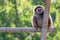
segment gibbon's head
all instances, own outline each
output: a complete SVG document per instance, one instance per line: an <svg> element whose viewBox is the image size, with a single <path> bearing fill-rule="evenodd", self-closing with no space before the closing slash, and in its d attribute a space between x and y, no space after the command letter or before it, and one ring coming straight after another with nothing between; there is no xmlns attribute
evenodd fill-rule
<svg viewBox="0 0 60 40"><path fill-rule="evenodd" d="M42 5L38 5L34 7L33 11L36 15L36 12L38 14L42 14L44 11L44 7Z"/></svg>

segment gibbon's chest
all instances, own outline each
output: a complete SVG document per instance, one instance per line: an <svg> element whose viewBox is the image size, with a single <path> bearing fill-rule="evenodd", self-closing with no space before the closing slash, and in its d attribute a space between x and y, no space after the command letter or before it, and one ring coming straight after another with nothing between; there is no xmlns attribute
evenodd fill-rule
<svg viewBox="0 0 60 40"><path fill-rule="evenodd" d="M37 16L36 17L37 21L42 21L43 20L43 16L39 15Z"/></svg>
<svg viewBox="0 0 60 40"><path fill-rule="evenodd" d="M38 15L36 18L38 26L41 26L43 22L43 16Z"/></svg>

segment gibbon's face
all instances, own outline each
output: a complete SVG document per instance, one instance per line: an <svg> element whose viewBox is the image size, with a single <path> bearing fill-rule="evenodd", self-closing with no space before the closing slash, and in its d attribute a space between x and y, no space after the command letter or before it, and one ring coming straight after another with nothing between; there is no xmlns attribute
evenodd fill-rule
<svg viewBox="0 0 60 40"><path fill-rule="evenodd" d="M43 10L42 8L37 8L36 11L37 14L42 14Z"/></svg>

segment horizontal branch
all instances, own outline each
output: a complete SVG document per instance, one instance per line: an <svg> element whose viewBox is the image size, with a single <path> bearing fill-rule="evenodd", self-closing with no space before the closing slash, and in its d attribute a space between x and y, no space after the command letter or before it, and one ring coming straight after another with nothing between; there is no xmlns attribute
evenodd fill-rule
<svg viewBox="0 0 60 40"><path fill-rule="evenodd" d="M0 32L40 32L41 30L42 29L37 30L36 28L32 27L14 27L16 28L10 27L0 27ZM51 32L55 31L55 29L53 28L49 28L48 31Z"/></svg>

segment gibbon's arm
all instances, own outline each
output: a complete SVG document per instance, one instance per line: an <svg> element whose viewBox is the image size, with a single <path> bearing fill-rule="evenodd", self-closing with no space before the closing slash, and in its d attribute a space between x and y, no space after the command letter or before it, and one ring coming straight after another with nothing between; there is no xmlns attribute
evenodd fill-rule
<svg viewBox="0 0 60 40"><path fill-rule="evenodd" d="M32 20L32 23L33 27L37 27L37 21L35 15Z"/></svg>
<svg viewBox="0 0 60 40"><path fill-rule="evenodd" d="M51 15L49 15L48 23L48 27L50 27L54 24L53 23Z"/></svg>

